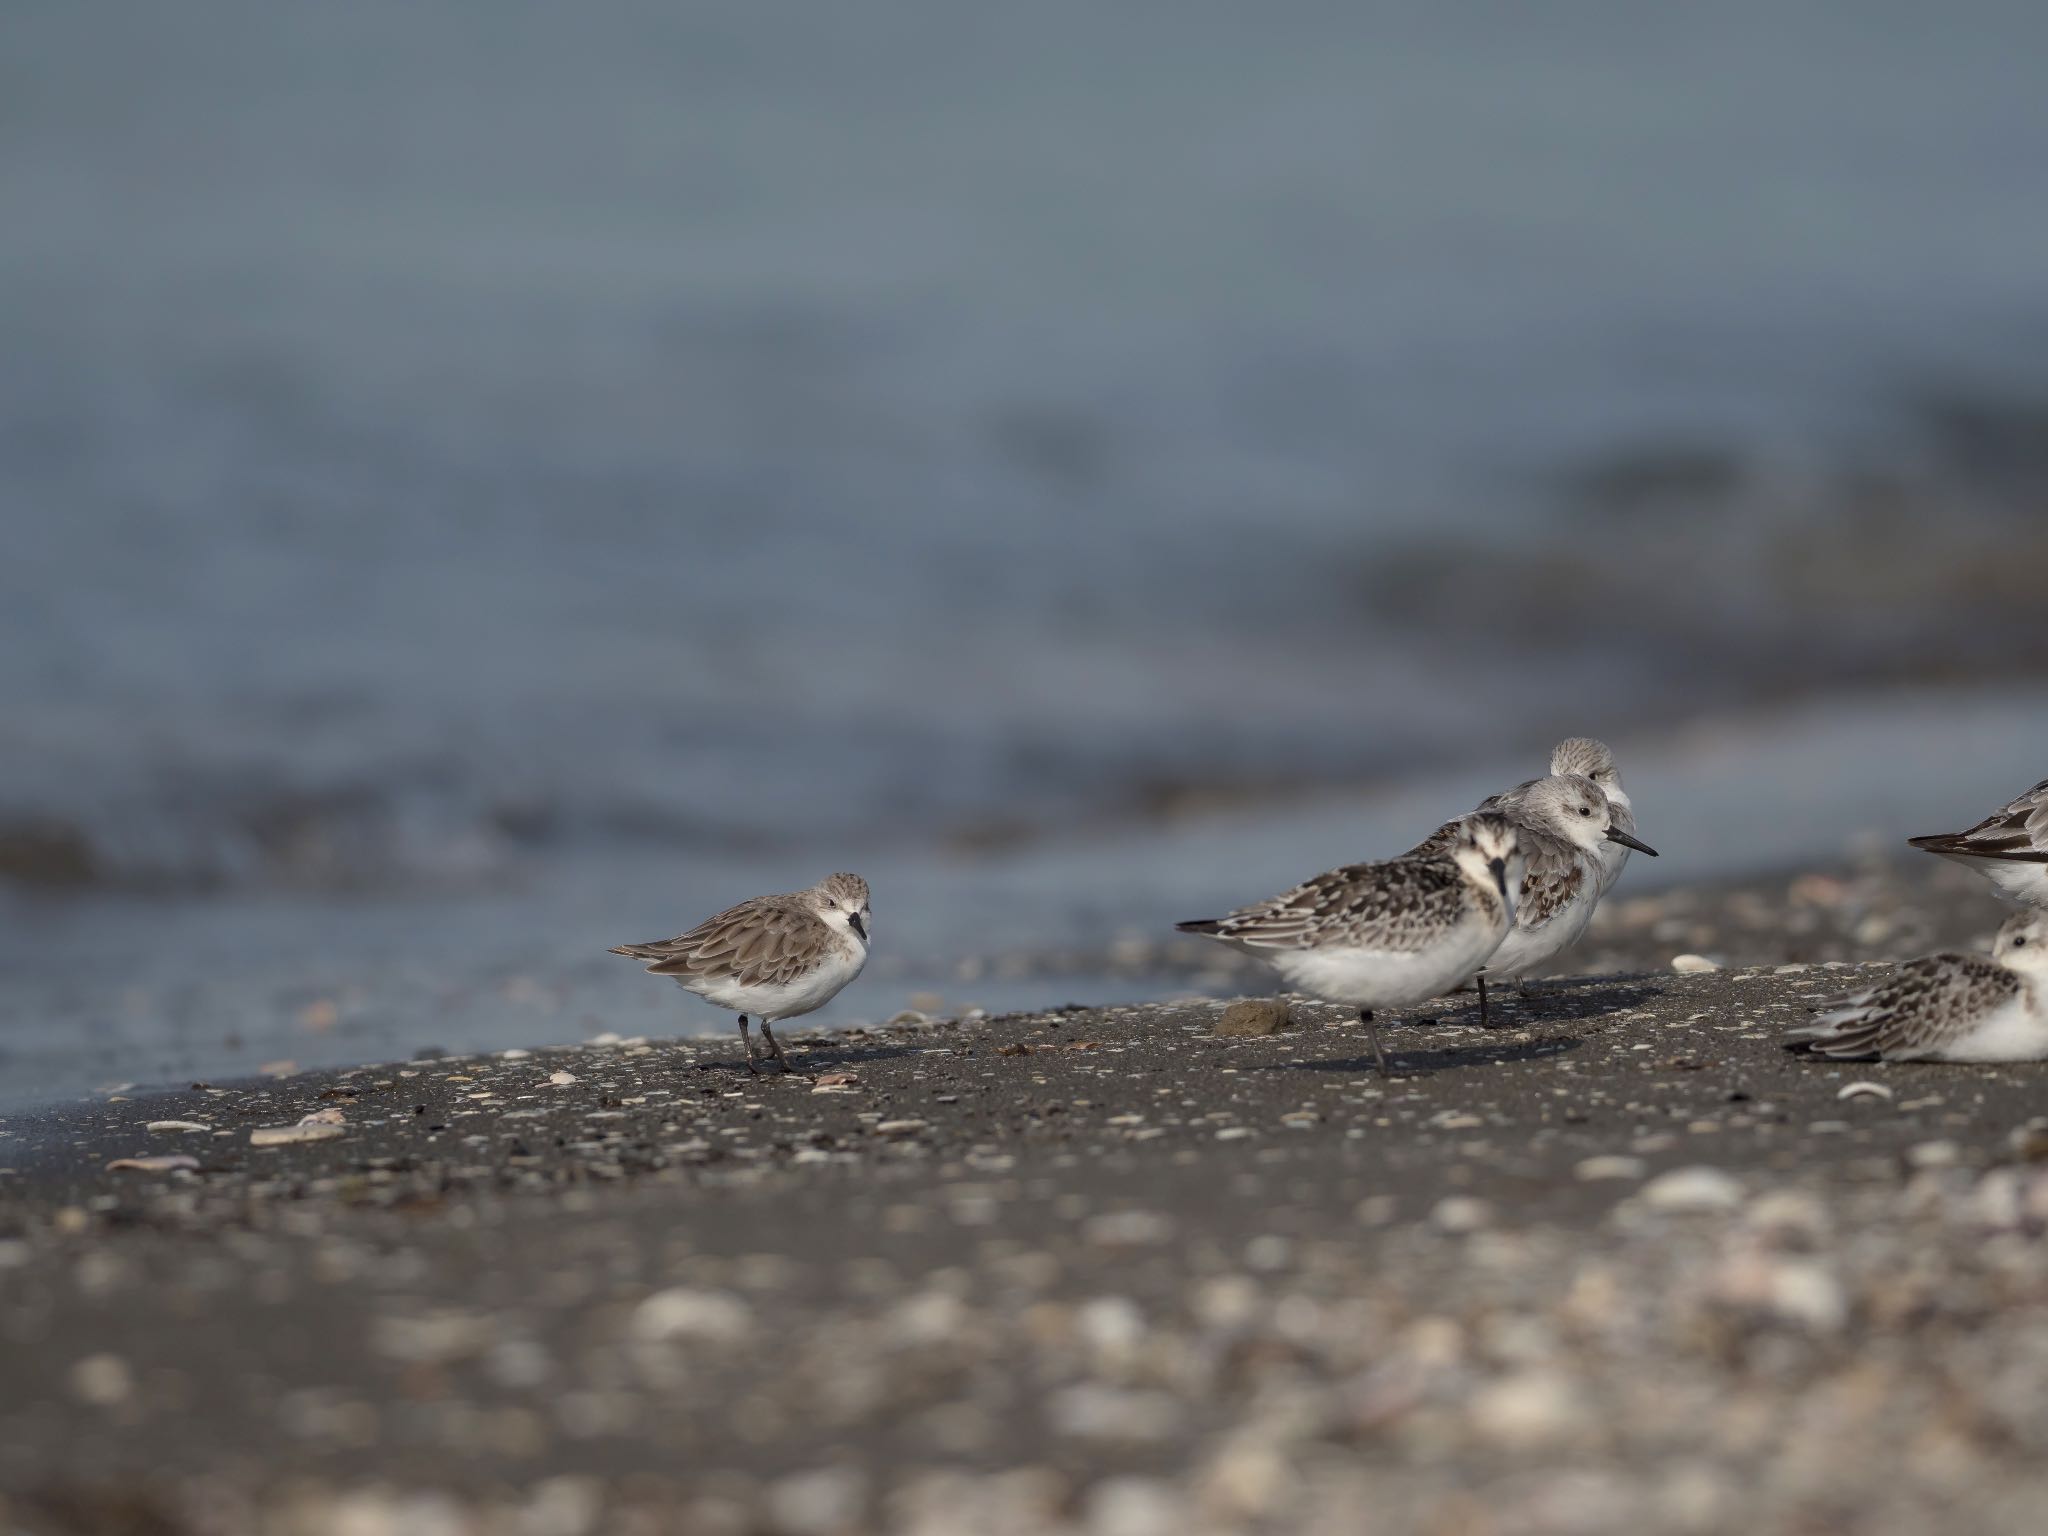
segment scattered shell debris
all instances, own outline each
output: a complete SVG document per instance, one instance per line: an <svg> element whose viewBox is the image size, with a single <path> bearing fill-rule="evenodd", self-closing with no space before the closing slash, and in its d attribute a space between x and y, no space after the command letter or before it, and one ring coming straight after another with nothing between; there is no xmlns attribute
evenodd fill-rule
<svg viewBox="0 0 2048 1536"><path fill-rule="evenodd" d="M119 1158L106 1162L106 1171L170 1172L184 1170L196 1170L201 1166L198 1159L189 1155L177 1154L163 1154Z"/></svg>
<svg viewBox="0 0 2048 1536"><path fill-rule="evenodd" d="M308 1113L293 1125L257 1127L250 1132L250 1145L255 1148L326 1141L339 1138L345 1134L345 1118L339 1109L329 1108Z"/></svg>

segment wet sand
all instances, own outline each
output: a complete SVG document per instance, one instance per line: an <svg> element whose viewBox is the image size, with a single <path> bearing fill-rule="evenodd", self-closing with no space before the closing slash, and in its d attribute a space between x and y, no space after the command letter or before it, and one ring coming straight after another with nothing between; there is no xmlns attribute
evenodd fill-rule
<svg viewBox="0 0 2048 1536"><path fill-rule="evenodd" d="M632 1041L371 1067L127 1099L0 1124L0 1528L40 1532L1016 1532L1347 1531L1420 1531L2035 1530L2048 1475L2048 1067L1818 1066L1781 1050L1781 1030L1874 965L1675 972L1665 963L1542 986L1483 1031L1464 1002L1386 1026L1398 1077L1377 1078L1363 1031L1333 1008L1295 1004L1295 1028L1266 1038L1218 1038L1216 1001L942 1021L798 1040L803 1077L748 1076L732 1040ZM250 1133L320 1112L332 1139L261 1148ZM108 1171L115 1159L190 1156L186 1172Z"/></svg>

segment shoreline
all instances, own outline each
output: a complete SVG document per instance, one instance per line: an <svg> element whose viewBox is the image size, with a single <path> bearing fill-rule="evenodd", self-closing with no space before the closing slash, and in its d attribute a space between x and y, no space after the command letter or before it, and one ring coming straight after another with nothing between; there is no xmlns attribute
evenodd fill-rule
<svg viewBox="0 0 2048 1536"><path fill-rule="evenodd" d="M651 984L633 965L572 945L518 958L496 957L472 974L422 975L415 966L372 952L345 964L320 961L295 978L289 965L268 966L262 980L183 978L170 987L137 982L135 996L182 1014L218 1018L237 1035L238 1070L220 1065L221 1051L183 1045L165 1054L123 1038L140 1025L125 1024L93 1049L103 1066L92 1082L123 1085L85 1090L75 1063L51 1098L16 1100L0 1089L0 1126L47 1109L104 1102L108 1095L162 1091L197 1077L250 1078L272 1059L313 1071L388 1059L415 1046L468 1053L495 1048L553 1049L606 1033L653 1038L713 1039L731 1030L730 1018ZM1727 965L1891 959L1981 942L1994 930L2003 912L1983 881L1944 860L1878 855L1680 886L1643 881L1661 871L1636 859L1619 890L1604 901L1587 936L1560 960L1565 971L1661 970L1677 952L1701 952ZM1124 932L1094 947L1055 946L973 956L953 968L884 953L863 979L855 1005L873 1007L875 1022L908 1010L1016 1012L1052 1006L1257 993L1272 987L1272 974L1258 962L1207 940L1160 931ZM50 1008L51 1025L105 1030L107 1009L133 1015L135 998L110 996L93 1005L79 988L45 986L18 1000L24 1009ZM37 1066L36 1046L24 1042L13 1061L16 1071ZM359 966L369 966L379 981L365 985ZM138 1057L166 1075L137 1071ZM195 1008L193 996L219 1008Z"/></svg>
<svg viewBox="0 0 2048 1536"><path fill-rule="evenodd" d="M671 1531L1340 1531L1365 1498L1396 1527L1513 1531L1855 1528L2028 1530L2048 1485L2037 1426L2048 1421L2048 1064L1993 1068L1807 1063L1778 1044L1805 1006L1868 973L1844 966L1584 976L1538 988L1506 1028L1476 1029L1467 1000L1385 1028L1398 1077L1375 1078L1363 1031L1334 1008L1296 1003L1297 1029L1265 1038L1216 1038L1220 1001L1061 1011L790 1038L814 1079L747 1076L734 1039L621 1042L337 1070L76 1107L8 1121L0 1196L0 1513L24 1531L306 1532ZM258 1148L251 1129L331 1119L331 1140ZM119 1157L192 1156L190 1172L107 1171Z"/></svg>

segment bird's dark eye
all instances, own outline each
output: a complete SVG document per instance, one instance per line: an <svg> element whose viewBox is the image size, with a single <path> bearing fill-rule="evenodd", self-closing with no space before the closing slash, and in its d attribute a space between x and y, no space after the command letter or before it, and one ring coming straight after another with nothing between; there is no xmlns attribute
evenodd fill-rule
<svg viewBox="0 0 2048 1536"><path fill-rule="evenodd" d="M1581 806L1578 813L1584 816L1590 816L1592 812L1591 808L1586 806Z"/></svg>
<svg viewBox="0 0 2048 1536"><path fill-rule="evenodd" d="M2013 943L2013 947L2024 947L2027 941L2024 937L2016 937Z"/></svg>

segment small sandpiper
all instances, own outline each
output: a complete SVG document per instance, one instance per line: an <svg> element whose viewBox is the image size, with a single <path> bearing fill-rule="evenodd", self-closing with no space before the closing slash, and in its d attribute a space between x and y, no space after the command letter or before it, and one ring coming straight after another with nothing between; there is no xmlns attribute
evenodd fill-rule
<svg viewBox="0 0 2048 1536"><path fill-rule="evenodd" d="M671 977L687 990L736 1013L750 1071L759 1072L749 1028L749 1014L759 1019L768 1051L785 1072L792 1071L770 1024L814 1011L832 999L860 974L869 953L869 887L859 875L837 872L804 891L753 898L721 912L676 938L617 946L609 952L647 961L649 973Z"/></svg>
<svg viewBox="0 0 2048 1536"><path fill-rule="evenodd" d="M1272 965L1289 986L1322 999L1355 1007L1369 1029L1379 1073L1390 1074L1374 1011L1412 1005L1441 995L1475 973L1510 931L1522 865L1516 829L1508 817L1484 812L1464 819L1440 848L1383 861L1351 865L1318 876L1289 891L1218 918L1179 923L1179 930L1212 936Z"/></svg>
<svg viewBox="0 0 2048 1536"><path fill-rule="evenodd" d="M1824 1058L1981 1063L2048 1060L2048 912L2032 910L2014 914L1999 929L1990 958L1945 951L1904 963L1879 985L1817 1005L1815 1022L1789 1035L1788 1045Z"/></svg>
<svg viewBox="0 0 2048 1536"><path fill-rule="evenodd" d="M2025 906L2048 909L2048 780L2044 780L1976 825L1959 833L1920 836L1909 839L1911 845L1963 864L1986 878L2009 901Z"/></svg>
<svg viewBox="0 0 2048 1536"><path fill-rule="evenodd" d="M1438 848L1475 814L1505 814L1515 823L1527 868L1518 890L1512 927L1477 979L1482 1024L1488 1021L1487 979L1509 977L1520 983L1526 973L1568 948L1584 933L1600 898L1602 867L1598 852L1607 841L1656 857L1656 851L1613 823L1613 808L1599 785L1580 775L1551 775L1508 792L1517 800L1507 810L1476 812L1445 825L1416 851Z"/></svg>
<svg viewBox="0 0 2048 1536"><path fill-rule="evenodd" d="M1577 775L1589 779L1600 788L1612 809L1612 825L1632 837L1637 829L1630 798L1623 784L1613 752L1606 744L1589 736L1561 740L1552 750L1549 773L1553 776ZM1597 851L1601 869L1599 894L1604 897L1613 888L1630 856L1630 846L1617 841L1604 841ZM1522 798L1539 780L1529 780L1482 803L1479 809L1512 811L1520 805Z"/></svg>

